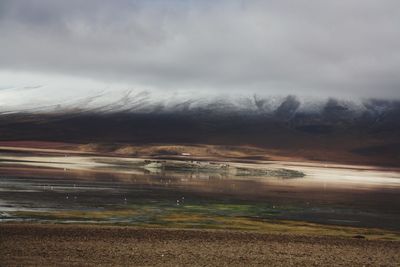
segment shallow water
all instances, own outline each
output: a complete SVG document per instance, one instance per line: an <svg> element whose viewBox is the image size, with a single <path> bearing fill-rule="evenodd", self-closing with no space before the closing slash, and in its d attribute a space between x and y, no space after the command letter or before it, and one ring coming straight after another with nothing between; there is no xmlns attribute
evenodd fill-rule
<svg viewBox="0 0 400 267"><path fill-rule="evenodd" d="M229 163L229 167L220 168L219 163L212 164L206 168L189 166L174 162L173 168L160 168L154 164L143 166L143 159L128 159L89 157L50 157L4 154L0 156L0 221L46 221L120 223L143 225L165 225L172 222L195 228L215 224L224 224L224 219L244 219L259 222L265 220L293 220L328 224L391 229L400 231L400 173L395 170L377 170L373 168L335 165L304 164L283 162L264 162L262 168L270 170L292 170L302 172L305 177L281 177L274 172L267 172L261 175L259 170L252 172L237 172L245 168L260 168L260 164Z"/></svg>

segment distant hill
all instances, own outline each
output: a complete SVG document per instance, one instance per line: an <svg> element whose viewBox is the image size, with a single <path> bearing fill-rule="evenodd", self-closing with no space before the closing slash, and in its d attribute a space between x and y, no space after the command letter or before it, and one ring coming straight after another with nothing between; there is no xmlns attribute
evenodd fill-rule
<svg viewBox="0 0 400 267"><path fill-rule="evenodd" d="M144 144L157 143L188 144L246 145L280 150L284 153L300 155L314 160L340 161L389 165L400 165L400 154L397 149L400 142L400 101L392 101L371 99L359 102L343 101L331 98L323 102L303 101L294 96L288 96L279 100L261 99L256 97L232 100L218 99L194 105L190 99L167 107L153 104L145 97L139 95L137 99L129 97L111 105L85 108L85 106L60 110L4 112L0 115L0 141L32 140L79 143L111 143Z"/></svg>

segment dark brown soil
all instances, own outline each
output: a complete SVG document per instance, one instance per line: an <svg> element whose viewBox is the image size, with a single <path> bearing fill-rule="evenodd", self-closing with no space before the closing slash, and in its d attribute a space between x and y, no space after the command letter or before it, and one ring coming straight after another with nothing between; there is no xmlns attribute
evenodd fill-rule
<svg viewBox="0 0 400 267"><path fill-rule="evenodd" d="M266 266L400 266L400 242L369 240L356 238L350 239L317 236L304 236L285 234L264 234L244 232L197 230L142 229L131 227L103 226L21 224L14 224L2 223L0 227L0 266L129 266L251 266L255 265Z"/></svg>

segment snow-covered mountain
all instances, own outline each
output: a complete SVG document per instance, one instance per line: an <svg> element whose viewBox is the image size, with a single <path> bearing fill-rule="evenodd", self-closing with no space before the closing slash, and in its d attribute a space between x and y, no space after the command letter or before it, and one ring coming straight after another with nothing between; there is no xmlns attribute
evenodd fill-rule
<svg viewBox="0 0 400 267"><path fill-rule="evenodd" d="M378 118L397 109L399 105L399 101L368 99L362 99L344 100L332 98L320 98L288 95L286 96L250 94L201 94L189 91L179 92L161 92L126 90L95 92L90 95L73 98L65 102L53 97L29 100L29 91L27 96L25 91L19 92L13 91L12 97L17 98L19 93L24 100L18 101L6 101L11 98L3 89L0 110L1 114L20 113L75 113L79 112L102 113L118 113L122 112L133 113L198 113L229 114L261 114L273 116L283 120L293 119L298 114L320 114L329 119L347 119L366 115ZM40 89L40 87L30 87L26 90Z"/></svg>

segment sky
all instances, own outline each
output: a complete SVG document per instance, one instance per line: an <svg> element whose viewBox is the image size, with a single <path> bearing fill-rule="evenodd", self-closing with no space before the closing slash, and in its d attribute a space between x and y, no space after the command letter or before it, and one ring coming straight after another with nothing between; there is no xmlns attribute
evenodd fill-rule
<svg viewBox="0 0 400 267"><path fill-rule="evenodd" d="M154 95L182 92L194 97L201 95L224 94L303 95L327 97L400 99L400 0L263 0L228 0L224 1L198 0L114 0L0 0L0 105L63 102L101 92L111 94L128 90L150 90Z"/></svg>

